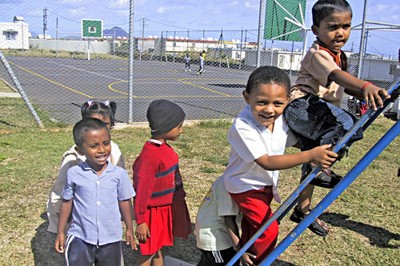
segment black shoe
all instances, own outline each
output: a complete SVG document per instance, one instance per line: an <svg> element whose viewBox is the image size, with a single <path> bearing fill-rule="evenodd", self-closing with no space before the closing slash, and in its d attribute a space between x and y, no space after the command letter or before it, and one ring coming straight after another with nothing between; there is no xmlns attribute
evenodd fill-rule
<svg viewBox="0 0 400 266"><path fill-rule="evenodd" d="M330 168L328 169L323 169L311 180L310 184L313 185L326 188L332 188L336 186L341 180L342 176L335 174ZM311 164L303 169L301 181L302 181L311 173L312 169Z"/></svg>
<svg viewBox="0 0 400 266"><path fill-rule="evenodd" d="M328 188L333 188L340 182L343 177L334 173L331 169L322 169L314 178L310 183L310 184L321 187Z"/></svg>
<svg viewBox="0 0 400 266"><path fill-rule="evenodd" d="M329 230L329 227L326 225L327 224L318 218L316 218L308 227L312 232L320 236L324 237L328 234ZM294 209L294 210L290 217L290 220L294 222L299 223L303 220L306 215L298 209L297 205Z"/></svg>

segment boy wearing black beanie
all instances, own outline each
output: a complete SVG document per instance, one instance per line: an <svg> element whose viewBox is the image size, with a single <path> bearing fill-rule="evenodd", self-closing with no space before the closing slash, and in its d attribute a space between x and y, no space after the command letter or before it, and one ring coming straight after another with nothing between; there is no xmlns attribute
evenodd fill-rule
<svg viewBox="0 0 400 266"><path fill-rule="evenodd" d="M166 142L176 140L182 132L182 128L185 116L185 114L181 107L170 101L161 99L151 102L147 111L147 117L151 131L151 139L146 142L140 154L135 161L133 165L133 181L136 194L134 209L137 223L136 236L139 241L140 249L141 253L138 259L140 265L149 265L152 263L159 265L163 265L163 258L161 250L163 246L172 246L174 237L186 238L192 231L191 223L189 214L185 199L186 194L184 190L178 164L179 159L173 148Z"/></svg>

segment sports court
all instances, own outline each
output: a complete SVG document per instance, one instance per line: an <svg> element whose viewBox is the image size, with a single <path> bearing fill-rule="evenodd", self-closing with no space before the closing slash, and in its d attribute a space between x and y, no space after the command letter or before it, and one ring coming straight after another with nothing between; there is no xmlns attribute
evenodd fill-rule
<svg viewBox="0 0 400 266"><path fill-rule="evenodd" d="M129 117L128 108L128 60L108 60L94 59L90 60L62 58L10 57L6 57L9 63L24 90L32 103L38 104L40 108L46 110L54 120L73 123L80 119L80 112L78 106L90 99L115 101L118 105L116 118L117 122L127 122ZM235 116L244 105L242 93L251 70L230 69L207 65L202 75L197 74L198 65L192 63L192 72L184 72L184 63L159 61L134 61L132 99L133 105L132 122L141 122L146 121L145 113L148 105L152 100L162 98L177 102L185 110L188 120L205 119L230 118Z"/></svg>

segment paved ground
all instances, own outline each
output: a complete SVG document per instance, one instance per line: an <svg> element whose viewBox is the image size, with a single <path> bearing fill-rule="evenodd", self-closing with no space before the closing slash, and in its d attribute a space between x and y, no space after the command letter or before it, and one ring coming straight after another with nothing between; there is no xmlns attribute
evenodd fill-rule
<svg viewBox="0 0 400 266"><path fill-rule="evenodd" d="M172 257L166 256L164 260L164 266L195 266L192 264L190 264L186 262L182 261Z"/></svg>
<svg viewBox="0 0 400 266"><path fill-rule="evenodd" d="M196 71L184 72L184 65L180 63L153 61L135 61L133 69L133 86L129 89L128 82L128 60L82 60L63 58L9 57L7 59L15 75L31 102L37 104L49 113L53 119L70 123L78 121L80 117L79 106L87 100L94 99L102 101L109 100L115 101L118 106L116 120L127 123L130 114L134 123L146 121L145 112L151 100L162 98L177 102L185 110L188 120L226 118L231 118L237 115L244 105L242 93L251 70L244 70L221 68L217 66L206 66L203 75L197 75ZM0 69L0 76L7 78L8 74L4 69ZM131 114L129 112L130 106L132 107ZM11 84L14 84L9 80L5 80ZM193 68L198 68L194 64Z"/></svg>
<svg viewBox="0 0 400 266"><path fill-rule="evenodd" d="M17 98L21 97L19 93L15 93L11 92L12 93L8 92L0 92L0 97L6 97L13 98Z"/></svg>

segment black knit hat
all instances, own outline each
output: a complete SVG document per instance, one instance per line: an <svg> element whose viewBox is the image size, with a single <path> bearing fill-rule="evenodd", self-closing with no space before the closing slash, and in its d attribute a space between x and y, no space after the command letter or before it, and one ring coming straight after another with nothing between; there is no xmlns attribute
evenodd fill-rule
<svg viewBox="0 0 400 266"><path fill-rule="evenodd" d="M179 125L183 120L184 122L185 114L182 108L176 104L172 102L167 100L162 99L160 100L155 100L151 102L148 108L147 113L147 120L149 121L149 125L151 129L152 136L157 136L168 132L172 129Z"/></svg>

